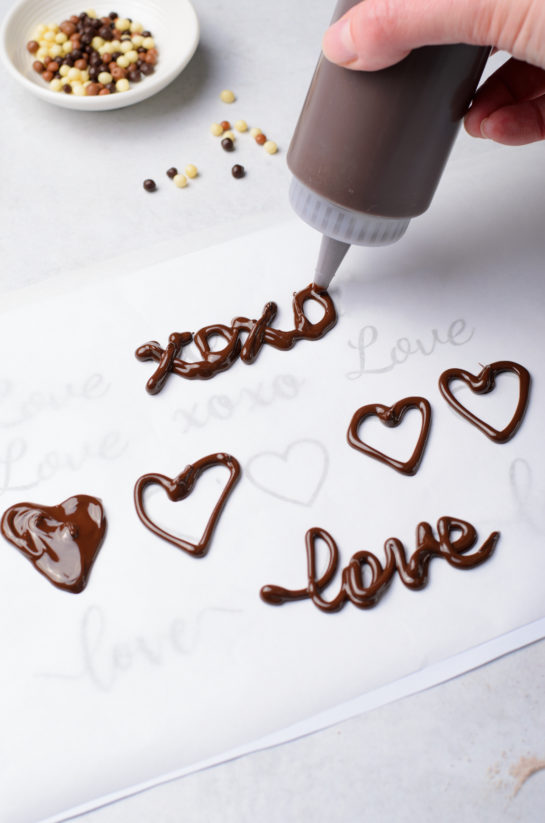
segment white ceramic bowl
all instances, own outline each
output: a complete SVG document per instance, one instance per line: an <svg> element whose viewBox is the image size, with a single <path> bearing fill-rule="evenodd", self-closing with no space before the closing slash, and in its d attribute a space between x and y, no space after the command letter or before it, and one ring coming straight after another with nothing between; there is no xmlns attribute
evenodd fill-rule
<svg viewBox="0 0 545 823"><path fill-rule="evenodd" d="M114 0L106 6L102 1L95 6L85 2L78 4L77 0L19 0L4 19L0 32L0 52L9 72L29 91L46 101L63 107L85 111L93 111L121 108L141 101L160 91L179 75L194 54L199 40L199 28L197 16L189 0L123 0L119 3ZM129 91L100 96L80 97L50 90L48 86L32 68L34 57L26 50L26 43L31 39L33 31L39 23L60 22L73 14L77 14L93 6L99 16L105 16L113 9L121 15L141 22L153 35L159 52L159 58L153 74L130 86Z"/></svg>

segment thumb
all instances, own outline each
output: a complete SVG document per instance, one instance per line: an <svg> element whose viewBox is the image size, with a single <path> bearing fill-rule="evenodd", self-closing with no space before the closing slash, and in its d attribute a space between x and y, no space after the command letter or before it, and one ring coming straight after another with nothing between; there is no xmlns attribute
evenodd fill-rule
<svg viewBox="0 0 545 823"><path fill-rule="evenodd" d="M362 0L328 29L323 39L323 50L327 59L351 69L374 70L384 68L401 60L415 47L462 42L481 46L490 45L509 52L519 59L545 68L545 3L532 0L430 0Z"/></svg>

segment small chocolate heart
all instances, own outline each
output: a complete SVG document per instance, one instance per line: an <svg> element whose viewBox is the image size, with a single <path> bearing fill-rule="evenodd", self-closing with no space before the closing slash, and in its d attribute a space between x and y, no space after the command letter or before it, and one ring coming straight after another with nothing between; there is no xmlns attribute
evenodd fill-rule
<svg viewBox="0 0 545 823"><path fill-rule="evenodd" d="M474 375L462 369L454 368L449 369L442 373L439 379L439 386L441 393L450 406L470 423L475 426L494 442L504 443L510 440L516 433L522 422L528 403L530 383L530 375L526 368L519 364L511 361L498 361L483 367L479 375ZM487 394L495 388L495 379L500 373L511 372L517 375L519 379L519 399L513 416L505 428L501 430L497 430L470 411L454 396L450 387L451 382L455 380L462 380L475 394Z"/></svg>
<svg viewBox="0 0 545 823"><path fill-rule="evenodd" d="M431 417L431 408L429 403L424 397L408 397L401 400L389 407L379 404L368 404L355 411L347 432L347 440L352 447L382 462L403 474L414 475L420 466L429 432ZM414 450L409 460L403 462L389 456L367 444L359 437L358 430L365 418L375 415L385 425L392 428L400 425L408 409L415 409L420 411L422 418L421 430Z"/></svg>
<svg viewBox="0 0 545 823"><path fill-rule="evenodd" d="M241 470L239 462L233 456L222 453L217 453L202 458L193 464L189 464L181 473L174 478L159 474L147 474L140 477L137 481L134 488L134 500L137 513L142 523L153 533L183 550L196 557L202 557L207 553L210 540L222 510L233 487L239 478ZM169 499L175 502L186 498L192 491L197 480L206 469L223 464L229 470L230 476L213 510L199 542L195 543L167 532L152 521L144 509L143 496L146 487L153 484L160 485L166 492Z"/></svg>
<svg viewBox="0 0 545 823"><path fill-rule="evenodd" d="M74 593L79 593L86 587L89 575L105 534L106 522L102 504L98 499L85 495L78 495L69 498L57 506L48 507L25 502L14 505L5 511L1 523L2 534L25 555L39 572L58 588Z"/></svg>

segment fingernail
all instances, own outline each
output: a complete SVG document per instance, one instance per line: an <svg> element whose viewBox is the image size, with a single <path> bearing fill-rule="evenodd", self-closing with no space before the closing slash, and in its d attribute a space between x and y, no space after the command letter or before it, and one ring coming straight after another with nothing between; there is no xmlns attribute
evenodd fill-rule
<svg viewBox="0 0 545 823"><path fill-rule="evenodd" d="M490 134L488 132L489 118L486 118L481 121L480 128L480 130L482 137L488 139L490 138Z"/></svg>
<svg viewBox="0 0 545 823"><path fill-rule="evenodd" d="M351 32L350 19L341 19L329 28L324 35L323 44L323 50L326 57L330 61L341 65L345 65L354 61L357 56L356 50Z"/></svg>

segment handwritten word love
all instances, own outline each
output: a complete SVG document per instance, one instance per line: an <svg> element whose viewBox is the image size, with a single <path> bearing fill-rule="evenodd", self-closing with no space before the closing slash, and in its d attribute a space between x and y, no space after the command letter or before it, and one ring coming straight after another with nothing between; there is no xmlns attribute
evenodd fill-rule
<svg viewBox="0 0 545 823"><path fill-rule="evenodd" d="M147 382L146 389L152 395L161 391L170 373L189 379L209 379L230 368L238 358L248 364L254 363L264 343L281 350L289 350L301 339L315 340L325 335L336 324L337 316L333 302L326 291L311 284L301 291L294 293L293 300L294 329L289 331L276 330L270 326L277 314L277 305L273 302L266 303L261 318L256 320L243 317L235 317L230 326L215 324L204 327L194 334L190 332L172 333L164 350L155 340L142 345L134 352L138 360L145 361L152 360L158 363L157 369ZM324 315L318 322L312 323L304 314L304 303L309 300L317 302L324 310ZM182 350L191 343L195 343L202 359L198 361L185 361L181 359ZM224 338L225 346L216 352L210 349L210 340L217 337ZM243 344L241 334L248 334Z"/></svg>
<svg viewBox="0 0 545 823"><path fill-rule="evenodd" d="M287 601L310 599L321 610L327 612L339 611L349 601L362 610L376 605L392 581L396 570L404 585L413 590L421 589L427 584L430 560L435 556L444 558L453 568L468 569L481 564L491 556L500 536L499 532L493 532L479 549L470 555L466 554L474 547L477 541L476 529L466 521L450 517L441 517L437 522L438 540L434 537L431 525L426 522L419 523L416 530L416 549L408 561L404 546L398 538L393 537L386 540L384 546L386 561L384 567L374 553L364 550L356 552L342 571L340 592L331 600L327 600L321 595L336 573L339 559L339 551L334 539L326 530L319 528L310 528L305 537L308 575L308 585L303 589L291 590L269 584L262 588L260 594L263 600L270 605L281 605ZM321 539L326 545L329 553L327 569L321 577L317 576L316 542ZM369 582L365 585L364 578L366 569Z"/></svg>
<svg viewBox="0 0 545 823"><path fill-rule="evenodd" d="M351 380L357 379L366 374L380 374L392 371L395 367L404 363L412 356L417 354L428 356L433 354L438 345L448 345L459 346L464 345L470 341L474 334L475 329L468 329L464 319L456 319L450 325L443 336L435 327L429 334L429 340L424 341L420 337L414 340L404 337L397 339L388 354L388 360L385 364L372 367L368 364L369 349L373 348L378 341L379 333L376 327L372 325L363 326L360 330L356 344L349 340L348 346L353 349L357 349L359 357L359 369L346 374L347 378Z"/></svg>

